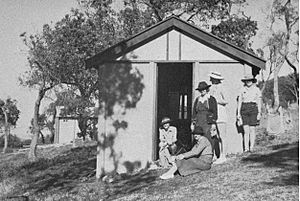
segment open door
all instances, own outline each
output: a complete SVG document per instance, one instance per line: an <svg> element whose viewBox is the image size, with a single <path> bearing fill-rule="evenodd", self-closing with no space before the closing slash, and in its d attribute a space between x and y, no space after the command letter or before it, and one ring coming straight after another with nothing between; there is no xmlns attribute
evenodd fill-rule
<svg viewBox="0 0 300 201"><path fill-rule="evenodd" d="M157 118L158 126L162 118L166 116L170 117L172 120L172 125L176 126L178 131L177 136L179 142L185 145L190 146L191 142L190 127L191 118L192 98L192 63L157 63L158 69L158 88L157 97L158 95L157 104ZM158 134L158 127L157 131Z"/></svg>

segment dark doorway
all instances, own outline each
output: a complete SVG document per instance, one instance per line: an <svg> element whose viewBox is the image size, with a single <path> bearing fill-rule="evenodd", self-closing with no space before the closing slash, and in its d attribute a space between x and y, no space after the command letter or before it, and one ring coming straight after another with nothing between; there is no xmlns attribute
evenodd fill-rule
<svg viewBox="0 0 300 201"><path fill-rule="evenodd" d="M190 129L192 101L192 63L157 63L158 69L158 88L157 96L158 94L157 103L157 113L158 127L163 117L167 116L172 119L171 125L177 126L177 136L178 142L185 145L190 146L191 140Z"/></svg>

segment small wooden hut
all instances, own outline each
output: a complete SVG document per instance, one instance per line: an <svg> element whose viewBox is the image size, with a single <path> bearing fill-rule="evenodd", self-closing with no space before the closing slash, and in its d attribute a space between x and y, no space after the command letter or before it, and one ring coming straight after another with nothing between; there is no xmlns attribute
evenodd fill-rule
<svg viewBox="0 0 300 201"><path fill-rule="evenodd" d="M227 133L230 141L229 152L233 153L242 152L241 136L237 132L235 125L236 116L236 100L239 90L242 86L241 79L245 73L251 72L255 77L265 66L265 61L251 53L231 44L176 17L173 16L109 48L86 60L87 68L108 68L113 65L129 64L143 75L143 81L144 87L142 96L135 108L127 112L122 118L128 123L128 127L117 134L114 139L113 149L107 148L103 154L105 170L110 171L114 169L120 172L130 171L130 163L133 168L139 167L144 168L148 162L158 159L158 126L163 116L169 116L177 126L179 139L183 142L187 142L190 138L189 130L192 104L198 93L195 89L200 81L204 80L209 82L208 74L212 71L217 71L225 78L224 85L227 89L227 96L229 103L227 108L228 114ZM110 126L106 121L104 130L98 132L108 132ZM99 131L104 127L99 120Z"/></svg>

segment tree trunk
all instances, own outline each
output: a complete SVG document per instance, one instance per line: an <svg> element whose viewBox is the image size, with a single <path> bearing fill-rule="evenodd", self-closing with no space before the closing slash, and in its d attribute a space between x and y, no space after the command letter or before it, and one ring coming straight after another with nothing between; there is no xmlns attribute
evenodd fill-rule
<svg viewBox="0 0 300 201"><path fill-rule="evenodd" d="M276 108L280 107L279 106L279 97L278 82L278 75L279 71L277 70L275 70L274 75L274 85L273 89L274 95L274 103L273 107Z"/></svg>
<svg viewBox="0 0 300 201"><path fill-rule="evenodd" d="M44 89L40 89L38 95L37 99L35 103L34 109L33 126L33 135L32 140L30 145L30 149L29 153L28 158L30 161L35 161L36 159L36 151L38 139L40 133L40 129L38 123L39 111L40 105L45 93L45 91Z"/></svg>
<svg viewBox="0 0 300 201"><path fill-rule="evenodd" d="M4 128L5 126L4 142L3 154L4 153L8 152L7 151L8 143L9 130L8 119L7 113L4 108L4 113L5 123Z"/></svg>

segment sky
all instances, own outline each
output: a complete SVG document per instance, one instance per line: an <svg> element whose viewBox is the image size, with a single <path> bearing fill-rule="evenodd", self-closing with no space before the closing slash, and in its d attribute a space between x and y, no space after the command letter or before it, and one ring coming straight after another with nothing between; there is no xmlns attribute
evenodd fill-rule
<svg viewBox="0 0 300 201"><path fill-rule="evenodd" d="M12 130L11 134L16 134L22 138L31 138L27 131L33 114L34 101L35 102L37 95L37 91L26 88L19 85L18 78L21 74L28 70L28 66L26 58L26 48L20 37L21 33L26 32L29 34L40 32L44 24L49 24L54 23L59 20L73 8L77 7L77 0L0 0L0 79L0 98L5 100L8 96L18 101L17 106L21 112L16 128Z"/></svg>
<svg viewBox="0 0 300 201"><path fill-rule="evenodd" d="M18 101L17 105L21 113L16 128L12 130L12 134L16 134L22 138L31 138L28 129L33 113L33 108L37 95L37 91L26 88L19 85L18 78L21 74L28 70L28 66L26 58L26 48L19 35L24 32L31 34L41 32L43 24L53 24L58 21L73 8L78 7L76 0L0 0L0 84L0 99L5 99L9 97ZM253 46L256 48L261 47L269 33L265 18L271 7L270 0L248 0L249 4L244 8L246 15L252 16L252 19L258 21L258 25L259 31L255 37ZM286 66L282 69L281 74L286 74L292 71ZM118 0L117 3L121 2Z"/></svg>

